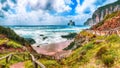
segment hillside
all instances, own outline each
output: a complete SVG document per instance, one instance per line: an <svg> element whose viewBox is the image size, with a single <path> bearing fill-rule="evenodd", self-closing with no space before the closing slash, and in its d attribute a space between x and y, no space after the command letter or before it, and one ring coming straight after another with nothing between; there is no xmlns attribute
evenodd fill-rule
<svg viewBox="0 0 120 68"><path fill-rule="evenodd" d="M116 35L104 36L99 36L89 33L85 31L80 32L75 38L75 40L76 41L72 42L76 44L71 44L72 46L72 48L74 48L70 56L66 58L64 58L60 60L54 60L53 58L47 57L41 57L39 60L39 62L43 63L47 68L111 68L109 67L115 68L119 68L120 62L119 64L120 58L119 60L120 56L120 50L119 46L120 42L120 37ZM25 67L27 68L31 68L33 67L32 62L28 60L28 61L25 62ZM67 49L70 50L72 49Z"/></svg>
<svg viewBox="0 0 120 68"><path fill-rule="evenodd" d="M119 0L115 2L104 6L100 7L93 13L92 18L87 19L87 21L83 24L86 25L95 25L97 23L101 22L104 18L106 15L110 14L119 10L120 10L120 0Z"/></svg>
<svg viewBox="0 0 120 68"><path fill-rule="evenodd" d="M120 11L115 11L117 12L114 12L105 16L105 18L100 22L92 27L91 29L96 30L111 30L116 29L120 27Z"/></svg>
<svg viewBox="0 0 120 68"><path fill-rule="evenodd" d="M6 28L2 26L0 26L0 68L7 68L12 64L19 62L27 61L25 60L28 59L27 60L31 57L29 57L29 53L33 53L36 54L36 53L31 46L29 42L30 41L28 41L25 39L16 34L14 31L9 28ZM9 56L7 55L13 56L11 60L10 60L10 57L7 57L5 56ZM10 62L9 64L7 60L9 60L11 61ZM7 58L5 59L1 57L5 57ZM22 58L25 57L26 57L26 58Z"/></svg>
<svg viewBox="0 0 120 68"><path fill-rule="evenodd" d="M70 56L66 58L64 58L60 60L55 60L49 57L45 58L45 57L40 58L39 61L44 64L47 68L120 68L120 50L120 36L117 34L113 32L117 30L119 31L120 25L120 11L116 11L114 12L110 12L112 13L108 14L97 24L91 27L91 29L85 30L81 32L77 35L72 43L66 48L63 50L72 50L72 52ZM30 61L26 61L25 64L27 68L32 68L32 62ZM111 32L111 31L114 33L110 34L104 35L99 34L100 31L104 31L112 33Z"/></svg>
<svg viewBox="0 0 120 68"><path fill-rule="evenodd" d="M2 26L0 26L0 43L1 47L7 48L11 48L9 47L14 48L22 48L24 45L24 47L28 47L28 50L29 48L31 52L32 49L30 45L29 41L28 41L25 39L16 34L14 31L9 28L6 28ZM13 48L13 50L14 50L14 49ZM7 51L7 50L6 49L6 51Z"/></svg>

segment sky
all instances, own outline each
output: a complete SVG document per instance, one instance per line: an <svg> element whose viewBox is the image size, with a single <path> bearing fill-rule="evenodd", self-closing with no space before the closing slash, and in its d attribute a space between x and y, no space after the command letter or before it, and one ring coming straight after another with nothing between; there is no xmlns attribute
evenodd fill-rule
<svg viewBox="0 0 120 68"><path fill-rule="evenodd" d="M83 25L83 24L88 18L92 16L93 12L99 7L109 3L111 3L115 1L118 1L116 0L0 0L0 25L67 25L67 22L68 24L69 20L71 20L75 21L76 25Z"/></svg>

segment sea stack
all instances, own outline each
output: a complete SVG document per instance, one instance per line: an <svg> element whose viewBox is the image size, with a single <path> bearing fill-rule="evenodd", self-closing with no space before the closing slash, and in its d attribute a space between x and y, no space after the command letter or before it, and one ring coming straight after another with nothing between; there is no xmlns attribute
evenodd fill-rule
<svg viewBox="0 0 120 68"><path fill-rule="evenodd" d="M75 22L71 20L70 20L68 24L70 26L75 26Z"/></svg>

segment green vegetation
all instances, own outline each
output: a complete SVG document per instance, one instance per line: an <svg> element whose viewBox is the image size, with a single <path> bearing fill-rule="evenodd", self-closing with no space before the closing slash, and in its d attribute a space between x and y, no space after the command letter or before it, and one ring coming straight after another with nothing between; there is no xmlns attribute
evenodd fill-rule
<svg viewBox="0 0 120 68"><path fill-rule="evenodd" d="M32 61L29 60L24 62L25 68L33 68L33 66Z"/></svg>
<svg viewBox="0 0 120 68"><path fill-rule="evenodd" d="M5 39L0 39L0 46L2 46L12 48L22 48L22 45L21 44L16 42L12 40L7 39L9 38L3 38Z"/></svg>
<svg viewBox="0 0 120 68"><path fill-rule="evenodd" d="M0 39L0 45L2 45L6 43L8 39L6 38L4 39Z"/></svg>
<svg viewBox="0 0 120 68"><path fill-rule="evenodd" d="M76 33L70 33L68 35L64 35L60 36L63 38L72 39L78 34Z"/></svg>
<svg viewBox="0 0 120 68"><path fill-rule="evenodd" d="M16 52L17 53L4 53L6 54L0 53L0 58L9 54L13 54L11 60L7 63L6 64L6 59L0 60L0 67L3 68L9 68L10 65L20 62L24 62L30 59L29 53L27 52L20 53Z"/></svg>
<svg viewBox="0 0 120 68"><path fill-rule="evenodd" d="M7 45L8 47L17 48L21 48L22 46L22 45L13 41L9 41L8 43L7 41Z"/></svg>
<svg viewBox="0 0 120 68"><path fill-rule="evenodd" d="M74 49L75 42L71 42L69 46L63 50L67 50Z"/></svg>
<svg viewBox="0 0 120 68"><path fill-rule="evenodd" d="M52 58L48 58L42 57L39 59L37 60L39 61L43 64L48 68L95 68L110 67L114 68L119 67L120 63L120 37L117 35L113 35L115 34L108 36L97 36L92 34L85 31L80 32L76 37L75 35L75 38L74 42L73 42L66 48L65 49L65 50L69 50L73 48L75 47L73 46L78 46L80 47L78 47L72 51L71 55L69 57L59 60L53 60ZM28 52L23 52L22 54L17 52L12 52L15 53L12 58L10 62L8 63L7 64L5 59L1 60L0 61L0 67L8 67L13 64L16 63L20 62L24 62L25 68L33 68L33 65L31 59L30 61L30 56ZM13 41L13 39L4 38L3 40L1 37L0 42L0 46L5 44L5 42L8 47L17 48L21 48L22 45L19 42ZM0 53L0 57L2 57L10 53L8 53L8 52L6 53ZM105 41L98 42L98 40L103 40ZM86 41L87 39L87 43ZM79 46L80 44L81 46Z"/></svg>
<svg viewBox="0 0 120 68"><path fill-rule="evenodd" d="M48 68L65 68L63 67L68 68L80 68L78 67L85 68L95 68L102 67L100 68L105 67L110 67L114 68L120 65L120 44L119 46L120 42L120 37L116 35L104 36L96 36L87 32L83 31L75 37L75 41L71 43L71 45L67 48L72 49L70 48L74 47L74 43L78 41L80 40L78 39L84 38L86 37L90 39L89 41L81 46L74 50L73 50L72 54L68 57L60 60L54 60L50 58L41 57L41 58L37 60L39 61L43 64ZM14 56L10 62L9 64L6 64L5 60L0 61L0 64L3 64L1 65L0 66L8 66L15 63L20 62L24 62L25 66L25 68L33 68L32 60L31 62L30 59L29 53L24 53L26 54L22 54L14 55ZM98 44L97 40L104 40L104 42L99 42ZM82 43L80 43L75 44L78 45ZM84 40L83 44L85 42ZM26 58L23 58L24 57Z"/></svg>
<svg viewBox="0 0 120 68"><path fill-rule="evenodd" d="M27 40L23 38L16 34L14 31L9 28L7 28L0 26L0 58L3 57L7 56L7 55L12 53L13 54L11 60L7 63L5 58L1 60L0 61L0 68L9 68L10 65L20 62L24 62L28 60L30 60L30 56L28 51L32 52L30 53L36 53L33 51L32 50L31 46L26 46L29 45L30 42L35 43L31 41L34 41L31 39L27 41L25 41ZM25 48L27 48L27 52L23 47L24 44Z"/></svg>
<svg viewBox="0 0 120 68"><path fill-rule="evenodd" d="M28 43L32 44L36 43L34 39L30 38L26 38L24 39L28 41Z"/></svg>
<svg viewBox="0 0 120 68"><path fill-rule="evenodd" d="M41 59L40 63L41 62L47 66L49 68L57 68L61 67L62 68L63 66L67 68L80 68L78 67L84 68L82 67L86 68L90 68L93 67L91 68L106 67L112 67L114 68L120 64L119 62L120 62L120 37L116 35L104 36L99 36L93 37L95 36L88 34L90 33L84 32L79 33L82 34L85 36L85 35L90 37L92 39L89 42L74 50L70 56L66 58L61 60L58 62L54 60L44 59L41 58L40 61ZM103 42L97 43L96 41L98 40L106 40ZM57 65L56 66L52 65L53 63ZM72 45L73 47L73 42Z"/></svg>
<svg viewBox="0 0 120 68"><path fill-rule="evenodd" d="M9 39L13 40L21 44L24 44L28 42L23 38L18 35L12 30L9 28L7 28L0 26L0 34L6 35Z"/></svg>
<svg viewBox="0 0 120 68"><path fill-rule="evenodd" d="M105 67L109 67L116 68L114 67L119 66L120 62L119 64L120 60L120 37L116 35L104 36L95 36L92 34L88 33L84 31L80 33L80 35L89 37L91 40L87 43L83 45L82 46L77 48L78 49L73 50L72 54L70 56L59 61L46 58L40 58L39 61L44 64L47 68L65 68L63 67L68 68L80 68L78 67L85 68L95 68L102 67L100 68ZM25 62L26 68L31 67L32 67L32 63L29 61L28 61L26 63ZM69 46L70 50L73 46L74 48L74 42L76 42L78 39L77 40L71 43L71 45ZM95 42L98 40L106 40L103 42L99 42L101 43ZM76 38L80 36L78 35L77 35Z"/></svg>

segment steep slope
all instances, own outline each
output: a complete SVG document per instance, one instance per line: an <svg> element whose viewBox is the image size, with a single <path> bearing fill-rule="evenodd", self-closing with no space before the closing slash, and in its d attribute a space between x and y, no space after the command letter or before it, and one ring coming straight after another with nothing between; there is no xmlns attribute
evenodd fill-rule
<svg viewBox="0 0 120 68"><path fill-rule="evenodd" d="M25 47L30 51L32 52L33 50L28 41L25 39L16 34L14 31L9 28L6 28L2 26L0 26L0 46L1 52L2 50L5 51L5 50L9 52L8 50L13 51L11 50L15 51L16 50L17 52L17 49L23 51L24 51L23 48L24 47Z"/></svg>
<svg viewBox="0 0 120 68"><path fill-rule="evenodd" d="M96 30L111 30L120 28L120 11L115 11L117 12L114 12L105 16L105 18L100 22L92 27L91 29Z"/></svg>
<svg viewBox="0 0 120 68"><path fill-rule="evenodd" d="M44 64L47 68L120 68L120 62L119 64L120 60L120 44L119 46L120 42L120 37L116 35L104 36L99 36L89 33L85 31L80 32L75 38L75 40L76 41L72 42L76 44L72 44L74 49L69 57L61 59L62 60L54 60L53 58L47 57L43 57L39 59L40 62ZM26 63L25 61L25 67L28 68L32 68L32 63L31 61L27 61ZM77 45L77 48L74 48L74 46L76 47ZM87 39L88 37L88 41ZM82 39L84 40L81 40Z"/></svg>
<svg viewBox="0 0 120 68"><path fill-rule="evenodd" d="M90 18L83 24L86 25L95 25L97 23L101 22L104 18L105 16L112 13L113 12L120 10L120 0L119 0L115 2L101 7L99 8L93 13L92 18Z"/></svg>

